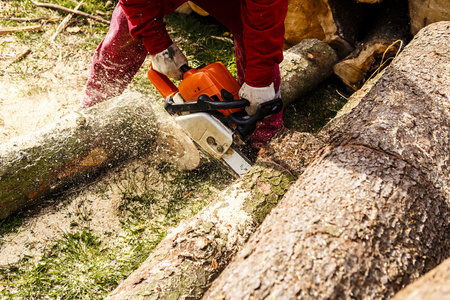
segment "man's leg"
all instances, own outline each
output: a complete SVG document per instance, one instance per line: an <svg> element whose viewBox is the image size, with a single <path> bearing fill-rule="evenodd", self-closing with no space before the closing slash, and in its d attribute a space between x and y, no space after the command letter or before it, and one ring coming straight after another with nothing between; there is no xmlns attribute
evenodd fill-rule
<svg viewBox="0 0 450 300"><path fill-rule="evenodd" d="M87 83L85 96L82 101L82 106L89 107L116 96L120 95L130 82L139 69L146 57L147 51L141 40L133 39L129 33L128 24L126 17L120 5L117 5L113 13L110 27L108 33L97 48L94 54L90 75Z"/></svg>
<svg viewBox="0 0 450 300"><path fill-rule="evenodd" d="M245 80L246 58L246 53L243 41L242 33L241 0L222 0L218 1L204 0L193 0L194 3L198 5L230 30L234 37L235 43L236 66L237 74L237 81L241 86ZM268 117L258 123L258 127L251 137L250 141L253 147L258 149L267 143L274 134L283 128L283 121L282 117L283 113L282 111L279 113ZM274 69L273 77L274 85L277 96L280 96L279 89L281 80L279 67L277 64Z"/></svg>

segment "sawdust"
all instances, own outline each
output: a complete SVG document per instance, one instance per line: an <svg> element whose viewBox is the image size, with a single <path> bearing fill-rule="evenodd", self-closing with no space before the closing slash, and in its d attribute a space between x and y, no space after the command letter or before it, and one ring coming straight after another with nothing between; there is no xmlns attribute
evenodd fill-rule
<svg viewBox="0 0 450 300"><path fill-rule="evenodd" d="M127 185L129 181L135 182L141 180L146 176L154 177L159 176L157 171L144 162L148 159L137 159L111 171L91 185L82 185L80 189L75 188L61 196L55 197L40 205L29 208L32 213L14 233L7 234L1 239L0 254L0 266L5 266L17 263L22 258L28 256L37 261L53 243L65 234L78 231L82 228L86 228L95 235L100 237L106 244L113 243L116 238L125 234L117 208L121 205L123 187ZM131 177L129 170L133 170Z"/></svg>
<svg viewBox="0 0 450 300"><path fill-rule="evenodd" d="M13 137L18 136L41 127L57 120L69 112L77 108L81 99L89 71L90 56L85 53L71 53L66 47L62 48L55 45L46 50L59 55L56 59L40 59L45 54L32 51L21 63L13 63L16 57L25 51L27 47L21 44L16 36L9 36L1 40L0 57L0 70L2 70L0 85L1 92L0 97L0 143Z"/></svg>
<svg viewBox="0 0 450 300"><path fill-rule="evenodd" d="M78 45L84 41L81 35L64 35L64 42L46 43L54 31L49 29L42 33L42 40L30 48L25 42L15 35L0 37L0 145L12 138L22 135L56 121L65 115L79 108L79 104L84 92L84 88L89 72L93 47L82 48ZM78 191L54 198L39 207L32 208L33 212L14 232L0 237L0 266L17 263L22 257L31 256L36 261L43 255L48 247L66 233L86 227L99 236L112 241L123 233L117 212L121 194L117 186L110 182L119 175L116 170L111 170L100 180ZM124 169L133 168L135 176L140 177L150 173L157 174L148 167L136 166L137 161L124 165ZM28 49L32 49L30 53L19 61L15 60ZM121 178L122 181L137 180L129 178Z"/></svg>

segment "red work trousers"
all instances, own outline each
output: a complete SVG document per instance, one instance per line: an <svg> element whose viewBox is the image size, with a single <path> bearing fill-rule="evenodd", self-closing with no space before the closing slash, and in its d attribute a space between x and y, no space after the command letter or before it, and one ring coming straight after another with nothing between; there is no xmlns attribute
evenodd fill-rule
<svg viewBox="0 0 450 300"><path fill-rule="evenodd" d="M119 95L123 92L143 63L148 53L141 40L132 38L129 32L127 19L120 5L117 5L113 13L109 31L97 48L94 54L90 75L87 82L85 95L82 101L82 106L89 107ZM195 3L207 11L216 19L229 29L235 38L235 46L237 77L239 84L243 84L246 64L244 43L242 37L242 24L240 12L240 0L215 1L207 0L196 0ZM252 137L252 143L254 147L258 148L267 142L282 126L282 112L264 119L259 125ZM188 0L162 0L167 2L165 14L167 15ZM273 78L275 89L279 91L280 81L280 74L278 65L275 66Z"/></svg>

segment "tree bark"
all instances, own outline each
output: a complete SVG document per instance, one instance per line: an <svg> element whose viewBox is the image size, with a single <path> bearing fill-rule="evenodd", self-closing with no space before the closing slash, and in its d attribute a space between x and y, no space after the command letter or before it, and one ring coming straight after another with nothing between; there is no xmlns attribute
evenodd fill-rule
<svg viewBox="0 0 450 300"><path fill-rule="evenodd" d="M164 118L158 111L156 115L149 99L145 99L139 94L126 94L109 101L104 102L92 108L72 113L58 121L30 134L13 139L4 144L0 145L0 219L4 218L26 206L30 205L59 190L78 181L91 180L98 171L122 160L155 150L155 141L162 142L174 161L179 157L190 168L196 167L199 162L198 152L193 152L197 149L188 138L170 126L170 120L158 123L158 119Z"/></svg>
<svg viewBox="0 0 450 300"><path fill-rule="evenodd" d="M280 65L281 81L280 89L283 102L285 107L289 105L293 102L301 98L301 96L315 87L332 73L334 64L337 62L337 56L334 50L325 43L315 39L306 39L295 46L284 52L284 59Z"/></svg>
<svg viewBox="0 0 450 300"><path fill-rule="evenodd" d="M449 299L450 295L450 259L447 259L442 263L438 266L396 294L393 300L433 300L438 299L445 300Z"/></svg>
<svg viewBox="0 0 450 300"><path fill-rule="evenodd" d="M219 194L214 201L194 217L183 221L180 225L171 230L143 264L124 281L106 299L199 299L217 276L242 246L251 234L263 220L269 211L276 205L293 181L293 176L284 169L274 164L258 163L246 174Z"/></svg>
<svg viewBox="0 0 450 300"><path fill-rule="evenodd" d="M417 34L419 30L426 26L435 22L444 21L450 21L450 6L448 0L409 0L409 11L411 28L411 32L413 35Z"/></svg>
<svg viewBox="0 0 450 300"><path fill-rule="evenodd" d="M335 120L325 131L324 135L329 137L328 143L291 188L276 208L271 212L240 253L213 284L204 299L386 299L404 286L437 265L450 255L450 177L448 163L450 156L450 121L449 117L450 75L450 22L434 23L420 32L417 36L383 73L379 79L351 112Z"/></svg>

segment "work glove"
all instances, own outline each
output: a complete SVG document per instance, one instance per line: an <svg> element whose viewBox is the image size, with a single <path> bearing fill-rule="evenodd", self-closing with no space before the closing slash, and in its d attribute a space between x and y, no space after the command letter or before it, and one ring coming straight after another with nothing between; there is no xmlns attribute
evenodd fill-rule
<svg viewBox="0 0 450 300"><path fill-rule="evenodd" d="M153 69L158 72L163 74L175 80L181 80L183 77L180 68L183 65L188 63L187 59L174 42L170 47L154 55L150 55Z"/></svg>
<svg viewBox="0 0 450 300"><path fill-rule="evenodd" d="M263 103L275 99L275 91L273 83L268 86L264 87L252 87L244 83L241 87L239 92L239 96L241 99L245 99L249 101L250 105L245 108L248 115L252 115L256 113L258 106Z"/></svg>

